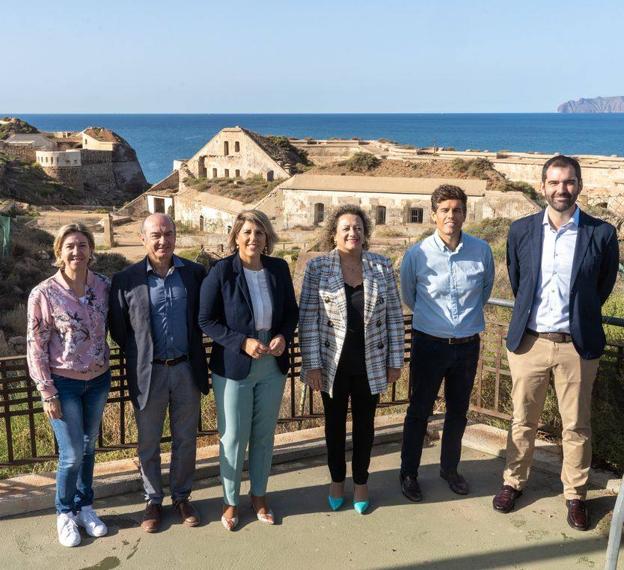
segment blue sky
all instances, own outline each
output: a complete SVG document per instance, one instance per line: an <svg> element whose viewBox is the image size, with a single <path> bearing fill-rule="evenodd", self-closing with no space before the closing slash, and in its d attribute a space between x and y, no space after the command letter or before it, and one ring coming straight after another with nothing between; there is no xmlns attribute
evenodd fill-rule
<svg viewBox="0 0 624 570"><path fill-rule="evenodd" d="M92 2L68 0L55 3L25 0L3 11L2 41L5 64L0 79L0 113L114 113L425 112L552 112L564 100L603 95L624 95L622 24L624 16L624 2L537 1L511 2L478 1L318 0L311 1L235 0L122 1Z"/></svg>

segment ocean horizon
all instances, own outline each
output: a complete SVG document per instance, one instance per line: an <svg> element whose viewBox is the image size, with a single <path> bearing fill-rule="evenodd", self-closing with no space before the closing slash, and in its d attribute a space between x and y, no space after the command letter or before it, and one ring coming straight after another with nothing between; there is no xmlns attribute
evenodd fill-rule
<svg viewBox="0 0 624 570"><path fill-rule="evenodd" d="M0 113L0 116L18 116L43 131L80 130L90 126L107 127L123 137L134 147L148 182L155 183L171 172L173 160L189 158L222 128L237 125L265 135L284 135L293 137L387 139L420 147L439 146L477 150L584 154L624 156L624 114L498 113L376 113L224 114L62 114Z"/></svg>

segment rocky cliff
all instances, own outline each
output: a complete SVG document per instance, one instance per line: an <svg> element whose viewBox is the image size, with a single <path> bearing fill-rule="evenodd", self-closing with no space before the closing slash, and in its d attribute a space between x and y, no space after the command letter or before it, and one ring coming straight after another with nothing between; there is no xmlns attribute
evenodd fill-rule
<svg viewBox="0 0 624 570"><path fill-rule="evenodd" d="M613 97L582 98L574 101L568 101L558 106L557 113L624 113L624 96L615 96Z"/></svg>

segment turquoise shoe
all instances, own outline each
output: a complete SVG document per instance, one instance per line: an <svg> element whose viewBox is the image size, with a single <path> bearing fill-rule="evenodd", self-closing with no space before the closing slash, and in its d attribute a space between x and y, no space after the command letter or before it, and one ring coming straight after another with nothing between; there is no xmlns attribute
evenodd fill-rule
<svg viewBox="0 0 624 570"><path fill-rule="evenodd" d="M361 515L365 513L369 506L369 502L370 501L366 500L365 501L361 501L355 502L354 500L353 505L354 509L357 513Z"/></svg>
<svg viewBox="0 0 624 570"><path fill-rule="evenodd" d="M335 511L339 510L342 506L344 502L344 497L339 497L335 498L330 495L328 495L328 501L330 508L334 511Z"/></svg>

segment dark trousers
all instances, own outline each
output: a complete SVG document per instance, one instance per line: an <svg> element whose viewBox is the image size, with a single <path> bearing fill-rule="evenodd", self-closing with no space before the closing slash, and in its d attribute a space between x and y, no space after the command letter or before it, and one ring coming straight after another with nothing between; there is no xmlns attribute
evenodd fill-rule
<svg viewBox="0 0 624 570"><path fill-rule="evenodd" d="M443 379L445 379L444 392L446 407L441 449L441 469L447 472L453 472L457 470L461 454L461 442L467 422L467 414L479 356L480 340L463 344L448 344L420 336L416 333L412 337L410 368L410 379L412 390L404 424L403 440L401 456L401 475L417 476L428 422Z"/></svg>
<svg viewBox="0 0 624 570"><path fill-rule="evenodd" d="M335 378L333 388L333 397L322 391L325 420L325 435L328 454L328 465L333 483L345 481L346 473L345 446L347 409L350 396L352 415L352 441L353 445L352 460L352 472L354 484L366 484L368 479L368 471L374 436L374 418L379 395L372 396L366 374L352 375L339 366Z"/></svg>

